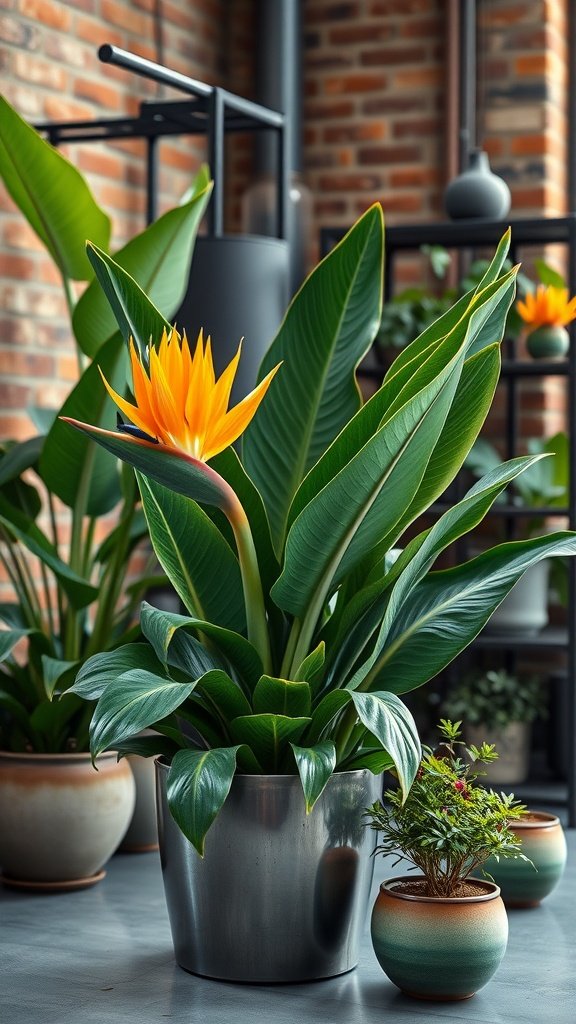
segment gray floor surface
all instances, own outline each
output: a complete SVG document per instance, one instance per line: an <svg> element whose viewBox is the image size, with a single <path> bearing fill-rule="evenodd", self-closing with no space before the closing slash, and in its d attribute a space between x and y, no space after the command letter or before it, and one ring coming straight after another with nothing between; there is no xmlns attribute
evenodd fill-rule
<svg viewBox="0 0 576 1024"><path fill-rule="evenodd" d="M4 1024L189 1024L194 1021L203 1024L259 1024L306 1024L321 1021L325 1024L433 1024L471 1022L478 1024L576 1024L576 830L568 831L569 857L566 873L559 887L535 910L509 910L510 932L508 950L496 977L470 1001L455 1003L424 1003L402 996L380 970L366 932L358 968L342 977L310 984L268 986L227 984L195 977L181 970L174 962L157 853L116 855L108 866L107 878L92 889L66 894L33 894L0 889L0 1018ZM375 885L391 874L382 859L376 862Z"/></svg>

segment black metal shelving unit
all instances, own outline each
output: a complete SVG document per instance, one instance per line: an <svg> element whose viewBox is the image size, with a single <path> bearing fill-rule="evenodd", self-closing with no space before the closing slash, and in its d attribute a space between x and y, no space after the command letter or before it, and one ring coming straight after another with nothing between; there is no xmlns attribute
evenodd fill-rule
<svg viewBox="0 0 576 1024"><path fill-rule="evenodd" d="M566 245L570 294L576 294L576 213L561 217L520 219L507 221L472 220L391 226L386 230L385 295L389 298L394 292L396 258L399 253L419 250L423 244L441 245L449 249L473 251L487 247L494 248L508 227L512 228L510 256L513 263L519 262L519 254L523 248L558 243ZM576 529L576 396L576 353L576 333L573 323L570 327L571 343L567 358L559 361L517 359L513 342L506 342L500 383L506 388L506 445L509 458L518 452L519 434L519 383L522 378L565 377L568 383L567 427L570 449L570 474L569 501L566 508L530 510L530 514L567 515L570 529ZM539 649L565 651L567 656L569 737L566 793L557 783L550 787L550 802L566 805L569 826L576 827L576 559L569 559L569 602L566 628L550 627L533 636L481 634L474 643L487 650L505 649L517 652ZM342 227L327 227L321 230L321 250L324 255L342 238L346 230ZM499 508L495 514L504 516L512 528L514 520L527 512L511 505ZM542 784L529 787L516 787L523 799L542 799ZM369 365L359 371L370 378L382 378L383 369Z"/></svg>

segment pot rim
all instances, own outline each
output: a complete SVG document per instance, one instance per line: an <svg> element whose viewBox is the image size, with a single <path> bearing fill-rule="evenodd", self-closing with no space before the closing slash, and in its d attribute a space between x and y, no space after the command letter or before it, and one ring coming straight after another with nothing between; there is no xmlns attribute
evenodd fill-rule
<svg viewBox="0 0 576 1024"><path fill-rule="evenodd" d="M394 890L393 885L403 882L413 882L425 878L422 874L397 876L384 880L380 886L380 891L396 899L427 904L436 904L455 905L459 904L468 905L472 903L488 902L500 897L501 891L499 886L494 882L472 876L466 880L482 886L486 891L482 894L460 897L430 897L398 892Z"/></svg>
<svg viewBox="0 0 576 1024"><path fill-rule="evenodd" d="M45 761L49 763L55 763L62 760L73 763L79 763L83 761L91 761L91 755L90 751L78 752L72 752L50 753L31 751L6 751L0 748L0 759L5 759L13 761ZM107 750L99 754L95 759L96 762L113 758L118 758L117 752L113 750Z"/></svg>
<svg viewBox="0 0 576 1024"><path fill-rule="evenodd" d="M248 785L251 780L274 779L279 781L286 780L294 780L300 782L300 777L297 771L293 773L273 774L275 773L244 773L236 771L233 777L233 781L240 779ZM357 777L364 774L373 775L368 768L360 768L358 769L332 772L330 778L337 777ZM170 763L166 755L161 754L154 757L154 761L158 768L167 771L170 769Z"/></svg>
<svg viewBox="0 0 576 1024"><path fill-rule="evenodd" d="M539 811L534 811L528 808L528 813L532 818L536 818L539 820L526 820L521 818L511 820L509 824L512 829L520 828L522 829L551 828L561 824L558 816L549 812Z"/></svg>

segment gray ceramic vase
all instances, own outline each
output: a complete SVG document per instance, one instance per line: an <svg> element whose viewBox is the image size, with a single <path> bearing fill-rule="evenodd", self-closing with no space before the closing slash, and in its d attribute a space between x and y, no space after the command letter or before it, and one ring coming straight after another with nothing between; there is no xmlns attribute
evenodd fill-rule
<svg viewBox="0 0 576 1024"><path fill-rule="evenodd" d="M483 150L471 150L469 158L469 166L448 184L444 196L445 210L451 219L482 219L499 220L507 216L511 205L510 191L505 181L491 171L488 156Z"/></svg>

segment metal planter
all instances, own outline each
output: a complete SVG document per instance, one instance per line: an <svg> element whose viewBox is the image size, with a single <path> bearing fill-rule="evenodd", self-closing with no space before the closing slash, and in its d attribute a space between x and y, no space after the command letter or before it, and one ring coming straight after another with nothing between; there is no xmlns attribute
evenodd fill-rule
<svg viewBox="0 0 576 1024"><path fill-rule="evenodd" d="M366 770L334 774L310 815L306 815L300 780L297 776L235 776L227 801L207 835L204 859L200 858L171 817L165 796L169 765L157 759L159 833L162 870L176 958L181 967L193 973L223 980L265 983L307 981L339 975L357 966L360 935L364 926L373 870L374 833L363 825L363 811L381 795L381 781Z"/></svg>

